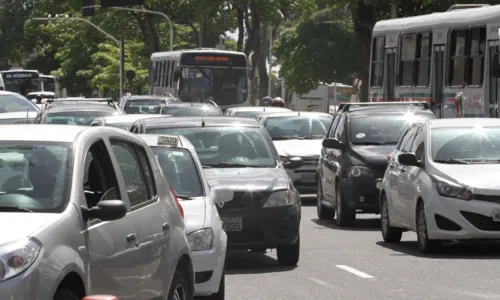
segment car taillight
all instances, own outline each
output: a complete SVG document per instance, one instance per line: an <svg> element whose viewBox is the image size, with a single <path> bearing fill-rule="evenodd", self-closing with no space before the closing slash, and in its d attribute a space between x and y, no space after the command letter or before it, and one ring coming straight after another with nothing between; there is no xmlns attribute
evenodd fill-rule
<svg viewBox="0 0 500 300"><path fill-rule="evenodd" d="M182 206L179 201L172 187L170 186L169 185L172 194L173 194L175 200L182 217L184 220L184 212Z"/></svg>

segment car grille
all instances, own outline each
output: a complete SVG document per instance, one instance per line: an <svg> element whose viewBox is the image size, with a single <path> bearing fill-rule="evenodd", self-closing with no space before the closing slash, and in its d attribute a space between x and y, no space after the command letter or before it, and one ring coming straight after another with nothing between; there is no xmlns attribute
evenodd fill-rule
<svg viewBox="0 0 500 300"><path fill-rule="evenodd" d="M270 195L270 192L258 192L252 191L254 192L234 192L234 198L230 201L223 204L225 205L217 205L218 211L225 211L231 209L247 208L254 207L262 207L267 200Z"/></svg>
<svg viewBox="0 0 500 300"><path fill-rule="evenodd" d="M494 222L492 218L492 217L485 216L481 214L472 213L470 212L460 211L461 214L467 221L480 230L487 231L500 231L500 222Z"/></svg>

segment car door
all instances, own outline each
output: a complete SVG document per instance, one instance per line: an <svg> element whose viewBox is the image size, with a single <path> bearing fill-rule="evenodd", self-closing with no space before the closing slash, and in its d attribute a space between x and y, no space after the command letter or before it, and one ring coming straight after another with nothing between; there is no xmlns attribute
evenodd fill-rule
<svg viewBox="0 0 500 300"><path fill-rule="evenodd" d="M328 159L330 168L329 172L331 172L331 180L332 186L330 190L329 190L332 203L336 203L336 194L335 192L336 188L335 183L337 174L340 168L340 162L344 154L345 154L343 150L335 149L328 149L327 159ZM343 143L345 143L347 136L346 123L347 125L347 114L343 114L340 118L335 130L334 137L336 139Z"/></svg>
<svg viewBox="0 0 500 300"><path fill-rule="evenodd" d="M390 207L389 212L389 218L393 221L401 224L403 216L404 209L401 202L399 198L400 197L398 187L399 177L402 166L400 164L398 160L398 155L406 150L409 151L411 148L411 142L414 138L417 130L417 126L410 126L405 132L402 136L399 143L389 161L387 171L388 184L389 188L386 192L387 200Z"/></svg>
<svg viewBox="0 0 500 300"><path fill-rule="evenodd" d="M126 191L131 207L130 220L135 230L129 237L136 245L138 255L135 259L135 263L139 263L142 267L140 276L125 279L135 286L138 292L137 299L152 299L162 295L163 283L163 273L160 268L162 264L162 254L168 247L170 240L169 231L170 227L167 218L166 206L158 200L157 190L147 152L141 145L122 137L112 136L109 140L122 174Z"/></svg>
<svg viewBox="0 0 500 300"><path fill-rule="evenodd" d="M332 188L333 188L331 167L329 166L330 162L328 158L329 150L328 148L322 147L318 164L319 172L318 176L321 181L323 193L325 200L329 201L333 201L332 198L332 193L333 195ZM326 138L333 138L334 136L336 126L340 118L340 115L335 115L329 130L327 134Z"/></svg>
<svg viewBox="0 0 500 300"><path fill-rule="evenodd" d="M128 277L132 278L140 275L143 267L137 263L138 252L135 243L127 238L135 231L131 218L131 210L125 217L114 221L104 222L97 219L91 219L86 222L83 232L86 239L89 258L89 266L90 292L94 294L112 294L122 298L127 299L135 297L135 286L131 285L126 281L120 280L120 277ZM119 184L119 175L113 165L109 154L110 150L101 138L92 143L79 163L82 167L83 172L82 185L82 197L85 201L88 208L95 207L100 200L123 200L128 206L128 200L124 186Z"/></svg>
<svg viewBox="0 0 500 300"><path fill-rule="evenodd" d="M419 175L422 170L421 166L406 166L406 168L401 170L398 183L401 186L400 191L404 191L400 197L400 200L403 204L404 210L402 215L404 224L412 227L415 223L415 209L418 192L416 191L419 184ZM416 135L411 147L410 152L415 154L421 163L424 161L424 150L425 130L423 126L419 124Z"/></svg>

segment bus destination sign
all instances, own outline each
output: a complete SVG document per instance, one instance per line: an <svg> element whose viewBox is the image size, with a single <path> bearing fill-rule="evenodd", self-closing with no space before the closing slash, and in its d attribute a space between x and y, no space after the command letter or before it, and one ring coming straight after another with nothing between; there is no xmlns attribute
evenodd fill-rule
<svg viewBox="0 0 500 300"><path fill-rule="evenodd" d="M180 64L183 65L190 65L219 66L238 67L242 67L246 68L247 64L246 59L244 54L231 54L209 53L198 52L196 53L183 53L181 57Z"/></svg>
<svg viewBox="0 0 500 300"><path fill-rule="evenodd" d="M3 73L4 78L7 79L24 79L33 78L37 78L37 74L32 72L10 72L8 73Z"/></svg>
<svg viewBox="0 0 500 300"><path fill-rule="evenodd" d="M195 56L195 60L198 61L222 61L227 62L229 61L229 57L215 56Z"/></svg>

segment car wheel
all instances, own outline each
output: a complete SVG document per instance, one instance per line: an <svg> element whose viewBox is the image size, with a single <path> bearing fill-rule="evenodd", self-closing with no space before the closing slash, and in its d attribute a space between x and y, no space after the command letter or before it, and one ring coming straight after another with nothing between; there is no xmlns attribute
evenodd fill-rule
<svg viewBox="0 0 500 300"><path fill-rule="evenodd" d="M221 278L219 288L217 293L210 296L204 298L204 299L209 300L224 300L225 298L225 274L223 271Z"/></svg>
<svg viewBox="0 0 500 300"><path fill-rule="evenodd" d="M176 270L174 274L174 276L170 289L168 297L168 300L192 300L192 296L190 292L189 285L185 277L180 271Z"/></svg>
<svg viewBox="0 0 500 300"><path fill-rule="evenodd" d="M381 200L381 226L382 236L385 242L390 243L396 243L401 241L403 230L395 227L390 226L389 215L389 211L387 199L385 194L383 194Z"/></svg>
<svg viewBox="0 0 500 300"><path fill-rule="evenodd" d="M420 202L417 209L416 232L417 230L417 242L420 253L432 253L436 251L438 247L438 242L428 238L428 231L424 206L422 202Z"/></svg>
<svg viewBox="0 0 500 300"><path fill-rule="evenodd" d="M296 242L291 245L284 245L280 246L280 244L277 248L277 259L279 264L283 266L294 266L298 263L300 255L300 236L299 236L296 241Z"/></svg>
<svg viewBox="0 0 500 300"><path fill-rule="evenodd" d="M78 296L72 291L70 289L60 288L62 289L58 289L54 295L53 300L80 300Z"/></svg>
<svg viewBox="0 0 500 300"><path fill-rule="evenodd" d="M318 177L317 184L317 215L319 219L324 220L332 220L335 216L335 211L332 209L322 204L323 199L324 201L324 197L321 180Z"/></svg>
<svg viewBox="0 0 500 300"><path fill-rule="evenodd" d="M336 223L337 225L342 227L352 225L355 223L356 217L356 213L354 209L351 209L345 205L345 203L342 190L340 187L337 187L336 204Z"/></svg>

